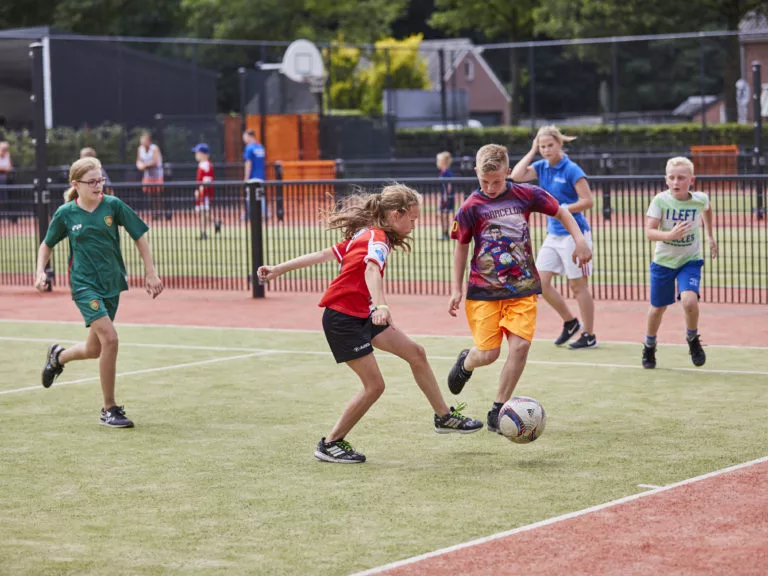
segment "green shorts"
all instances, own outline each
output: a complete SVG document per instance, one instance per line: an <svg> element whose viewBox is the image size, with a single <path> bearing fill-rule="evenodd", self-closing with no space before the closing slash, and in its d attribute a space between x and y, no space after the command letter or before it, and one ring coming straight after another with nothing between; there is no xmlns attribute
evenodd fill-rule
<svg viewBox="0 0 768 576"><path fill-rule="evenodd" d="M94 297L89 294L87 298L78 298L75 302L81 313L85 321L85 326L89 327L91 323L100 318L105 316L109 316L110 320L114 321L119 303L119 295L110 298Z"/></svg>

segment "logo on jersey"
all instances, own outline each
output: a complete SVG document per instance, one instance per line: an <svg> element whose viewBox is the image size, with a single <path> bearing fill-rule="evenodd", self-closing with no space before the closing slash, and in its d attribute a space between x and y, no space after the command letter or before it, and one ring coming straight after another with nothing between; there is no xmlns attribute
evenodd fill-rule
<svg viewBox="0 0 768 576"><path fill-rule="evenodd" d="M111 216L105 216L104 219L105 224L110 228L113 222L113 217Z"/></svg>
<svg viewBox="0 0 768 576"><path fill-rule="evenodd" d="M99 307L99 301L97 300L92 300L89 305L92 310L97 311L98 311Z"/></svg>
<svg viewBox="0 0 768 576"><path fill-rule="evenodd" d="M82 224L77 224L73 226L72 229L73 232L80 231L78 230L82 229Z"/></svg>
<svg viewBox="0 0 768 576"><path fill-rule="evenodd" d="M457 232L459 228L459 226L458 221L454 220L452 227L452 232Z"/></svg>

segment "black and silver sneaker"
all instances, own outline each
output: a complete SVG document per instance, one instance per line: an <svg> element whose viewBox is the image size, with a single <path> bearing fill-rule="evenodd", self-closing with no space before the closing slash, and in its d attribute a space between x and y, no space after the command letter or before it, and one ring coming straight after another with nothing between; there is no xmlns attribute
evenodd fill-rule
<svg viewBox="0 0 768 576"><path fill-rule="evenodd" d="M576 334L582 327L578 319L574 319L570 321L563 324L563 329L560 335L553 343L557 346L562 346Z"/></svg>
<svg viewBox="0 0 768 576"><path fill-rule="evenodd" d="M598 343L594 334L590 334L586 332L583 332L578 340L568 345L569 349L576 350L589 349L598 347Z"/></svg>
<svg viewBox="0 0 768 576"><path fill-rule="evenodd" d="M489 432L493 432L501 434L498 423L499 415L500 410L492 410L488 412L487 419L487 429Z"/></svg>
<svg viewBox="0 0 768 576"><path fill-rule="evenodd" d="M113 406L107 410L101 409L100 424L105 426L119 428L132 428L135 424L125 415L124 406Z"/></svg>
<svg viewBox="0 0 768 576"><path fill-rule="evenodd" d="M642 360L642 364L643 368L648 369L652 369L656 367L656 346L649 346L645 344L643 345Z"/></svg>
<svg viewBox="0 0 768 576"><path fill-rule="evenodd" d="M314 454L317 459L328 462L348 464L351 463L364 463L366 460L366 456L355 451L349 443L342 439L326 443L323 437L318 444Z"/></svg>
<svg viewBox="0 0 768 576"><path fill-rule="evenodd" d="M464 370L464 361L469 353L469 349L465 349L460 352L454 365L451 369L448 376L448 386L450 391L455 395L459 394L467 382L472 377L472 372Z"/></svg>
<svg viewBox="0 0 768 576"><path fill-rule="evenodd" d="M216 220L214 224L215 228L215 233L218 234L221 232L221 228L222 224L221 220Z"/></svg>
<svg viewBox="0 0 768 576"><path fill-rule="evenodd" d="M42 384L45 388L49 388L57 377L63 372L63 365L59 363L59 356L64 349L63 347L57 344L52 344L49 348L47 355L45 364L42 373Z"/></svg>
<svg viewBox="0 0 768 576"><path fill-rule="evenodd" d="M705 364L706 360L706 355L702 346L699 335L697 335L691 339L687 339L688 344L689 348L689 352L692 361L695 366L699 367Z"/></svg>
<svg viewBox="0 0 768 576"><path fill-rule="evenodd" d="M463 415L462 412L466 407L466 403L459 403L456 408L451 407L449 413L443 417L439 417L436 413L434 416L435 432L439 434L458 433L463 434L467 434L475 432L483 428L483 424L479 421Z"/></svg>

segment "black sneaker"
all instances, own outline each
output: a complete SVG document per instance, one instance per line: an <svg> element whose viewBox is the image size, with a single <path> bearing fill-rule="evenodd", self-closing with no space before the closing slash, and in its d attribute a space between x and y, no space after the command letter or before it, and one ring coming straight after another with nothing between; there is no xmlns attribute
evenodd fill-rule
<svg viewBox="0 0 768 576"><path fill-rule="evenodd" d="M448 377L448 382L449 390L455 395L459 394L467 382L471 378L472 372L464 371L464 361L469 353L469 349L465 349L460 352L454 365L450 371Z"/></svg>
<svg viewBox="0 0 768 576"><path fill-rule="evenodd" d="M656 367L656 346L648 346L644 343L643 347L642 360L642 364L643 368L648 369L652 369Z"/></svg>
<svg viewBox="0 0 768 576"><path fill-rule="evenodd" d="M207 233L202 231L199 237L200 240L207 240Z"/></svg>
<svg viewBox="0 0 768 576"><path fill-rule="evenodd" d="M214 224L215 228L215 233L218 234L221 232L221 226L222 224L220 220L216 220Z"/></svg>
<svg viewBox="0 0 768 576"><path fill-rule="evenodd" d="M100 424L105 426L119 428L132 428L134 424L125 414L123 406L113 406L107 410L101 409Z"/></svg>
<svg viewBox="0 0 768 576"><path fill-rule="evenodd" d="M49 388L57 377L63 372L63 365L60 364L58 359L60 354L64 349L63 347L57 344L52 344L49 348L46 360L42 373L42 384L45 388Z"/></svg>
<svg viewBox="0 0 768 576"><path fill-rule="evenodd" d="M434 416L435 432L439 434L455 433L466 434L475 432L483 428L483 424L479 421L463 415L461 411L466 408L466 403L459 403L456 408L451 407L449 414L443 417L439 417L436 413Z"/></svg>
<svg viewBox="0 0 768 576"><path fill-rule="evenodd" d="M706 355L703 349L700 339L699 335L697 335L692 339L688 339L689 353L691 357L692 361L695 366L699 367L705 364L706 360Z"/></svg>
<svg viewBox="0 0 768 576"><path fill-rule="evenodd" d="M343 439L326 443L323 437L318 444L314 454L317 459L324 461L338 463L362 463L366 461L366 456L355 451L350 444Z"/></svg>
<svg viewBox="0 0 768 576"><path fill-rule="evenodd" d="M594 348L598 346L595 335L593 334L588 334L587 332L583 332L578 340L568 345L569 348L573 350L578 350Z"/></svg>
<svg viewBox="0 0 768 576"><path fill-rule="evenodd" d="M569 340L581 329L581 325L577 318L569 322L564 322L563 329L560 335L553 343L557 346L562 346Z"/></svg>
<svg viewBox="0 0 768 576"><path fill-rule="evenodd" d="M493 432L501 434L499 427L498 421L499 415L500 410L492 410L488 412L487 419L487 429L489 432Z"/></svg>

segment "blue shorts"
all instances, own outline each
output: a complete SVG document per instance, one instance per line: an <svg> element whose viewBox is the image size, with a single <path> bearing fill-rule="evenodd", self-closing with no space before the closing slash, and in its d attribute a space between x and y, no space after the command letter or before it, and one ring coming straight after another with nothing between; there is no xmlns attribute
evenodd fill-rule
<svg viewBox="0 0 768 576"><path fill-rule="evenodd" d="M675 281L677 281L677 300L682 292L689 290L699 295L699 290L703 260L695 260L688 262L679 268L673 269L652 262L650 269L650 287L651 291L650 302L653 307L662 307L674 304L675 300Z"/></svg>

